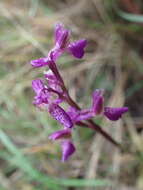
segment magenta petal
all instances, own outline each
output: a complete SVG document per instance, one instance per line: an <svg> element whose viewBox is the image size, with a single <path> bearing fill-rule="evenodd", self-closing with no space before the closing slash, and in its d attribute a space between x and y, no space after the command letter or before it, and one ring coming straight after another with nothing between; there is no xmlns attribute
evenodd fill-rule
<svg viewBox="0 0 143 190"><path fill-rule="evenodd" d="M34 98L34 102L32 102L36 105L43 104L41 103L48 104L49 103L50 95L50 93L48 89L44 88L38 93L37 94Z"/></svg>
<svg viewBox="0 0 143 190"><path fill-rule="evenodd" d="M40 59L33 60L29 63L34 67L42 67L49 64L51 61L50 61L46 58L38 58Z"/></svg>
<svg viewBox="0 0 143 190"><path fill-rule="evenodd" d="M75 147L71 141L67 140L66 140L64 141L63 141L61 145L62 149L62 160L63 162L68 160L69 158L75 151L76 150Z"/></svg>
<svg viewBox="0 0 143 190"><path fill-rule="evenodd" d="M44 71L44 77L49 81L55 81L56 79L56 78L52 71L50 70L46 71Z"/></svg>
<svg viewBox="0 0 143 190"><path fill-rule="evenodd" d="M73 107L70 107L68 111L69 112L67 112L71 119L73 123L75 123L80 121L85 120L92 118L95 114L91 109L88 109L78 110Z"/></svg>
<svg viewBox="0 0 143 190"><path fill-rule="evenodd" d="M56 90L56 89L52 87L55 85L56 85L60 87L59 82L56 77L50 69L49 71L44 73L44 75L48 82L48 86L53 89Z"/></svg>
<svg viewBox="0 0 143 190"><path fill-rule="evenodd" d="M84 120L87 120L91 118L96 114L89 109L85 109L87 110L83 110L79 111L79 113L77 117L76 118L76 122Z"/></svg>
<svg viewBox="0 0 143 190"><path fill-rule="evenodd" d="M128 110L128 108L126 107L117 108L105 107L104 110L104 115L109 119L115 121L121 118L122 114L126 113Z"/></svg>
<svg viewBox="0 0 143 190"><path fill-rule="evenodd" d="M56 120L65 127L68 128L72 128L73 126L73 124L70 117L69 116L64 110L64 109L59 106L60 105L55 104L51 104L49 108L49 112L54 119Z"/></svg>
<svg viewBox="0 0 143 190"><path fill-rule="evenodd" d="M69 107L68 111L67 112L67 113L70 117L73 123L75 123L78 115L79 115L79 110L77 110L77 109L73 107Z"/></svg>
<svg viewBox="0 0 143 190"><path fill-rule="evenodd" d="M103 89L98 89L93 92L93 97L92 95L93 100L92 109L95 114L100 114L102 112L104 99L103 96L103 91L104 93Z"/></svg>
<svg viewBox="0 0 143 190"><path fill-rule="evenodd" d="M84 39L80 40L79 40L69 44L68 49L72 54L74 56L77 58L79 58L79 59L83 57L84 55L84 48L86 47L87 43L88 42Z"/></svg>
<svg viewBox="0 0 143 190"><path fill-rule="evenodd" d="M55 25L55 42L57 42L61 34L61 30L62 31L64 27L62 23L59 23Z"/></svg>
<svg viewBox="0 0 143 190"><path fill-rule="evenodd" d="M56 140L62 138L70 137L71 135L71 130L67 129L63 129L65 130L60 130L53 133L49 136L49 139L54 140Z"/></svg>
<svg viewBox="0 0 143 190"><path fill-rule="evenodd" d="M55 60L56 62L58 58L63 54L64 50L65 49L60 49L59 45L56 44L56 45L51 51L49 54L50 59L55 62Z"/></svg>
<svg viewBox="0 0 143 190"><path fill-rule="evenodd" d="M67 44L69 39L70 31L64 28L65 27L61 24L57 24L55 28L55 43L57 47L57 48L61 49L65 48Z"/></svg>
<svg viewBox="0 0 143 190"><path fill-rule="evenodd" d="M32 87L36 94L39 94L42 89L44 88L44 84L42 80L40 79L35 79L37 80L33 80L32 83Z"/></svg>
<svg viewBox="0 0 143 190"><path fill-rule="evenodd" d="M63 30L60 37L57 42L57 44L60 46L58 47L62 49L66 47L68 40L69 35L69 31L68 30L64 30L64 32Z"/></svg>

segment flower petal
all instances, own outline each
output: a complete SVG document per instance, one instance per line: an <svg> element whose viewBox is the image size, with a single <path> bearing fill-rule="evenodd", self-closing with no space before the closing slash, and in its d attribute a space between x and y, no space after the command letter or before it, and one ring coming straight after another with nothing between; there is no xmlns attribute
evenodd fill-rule
<svg viewBox="0 0 143 190"><path fill-rule="evenodd" d="M61 124L66 128L72 128L73 126L73 124L70 117L69 116L64 110L64 109L59 106L60 105L55 104L51 104L49 107L49 112L54 119L58 121L59 121L60 125Z"/></svg>
<svg viewBox="0 0 143 190"><path fill-rule="evenodd" d="M71 119L73 123L79 122L80 121L89 119L95 116L95 113L90 109L88 109L78 110L73 107L70 107L68 111L69 112L67 112Z"/></svg>
<svg viewBox="0 0 143 190"><path fill-rule="evenodd" d="M102 112L104 99L103 96L103 94L104 90L102 89L98 89L93 92L93 97L92 95L93 100L92 109L95 114L100 114Z"/></svg>
<svg viewBox="0 0 143 190"><path fill-rule="evenodd" d="M76 120L76 122L89 119L93 117L95 114L92 110L91 112L91 109L87 109L83 110L80 110L78 115L75 120Z"/></svg>
<svg viewBox="0 0 143 190"><path fill-rule="evenodd" d="M80 59L81 58L84 56L84 48L86 47L87 43L88 42L84 39L83 39L81 40L80 40L73 42L69 44L68 49L72 54L73 56Z"/></svg>
<svg viewBox="0 0 143 190"><path fill-rule="evenodd" d="M62 138L66 138L71 136L71 130L67 129L63 129L65 130L60 130L53 133L49 136L49 139L54 140L56 140Z"/></svg>
<svg viewBox="0 0 143 190"><path fill-rule="evenodd" d="M123 107L119 108L121 107L117 108L105 107L104 110L104 115L109 119L115 121L121 118L122 114L128 111L128 107Z"/></svg>
<svg viewBox="0 0 143 190"><path fill-rule="evenodd" d="M56 77L55 76L51 70L49 69L48 71L44 71L44 76L48 81L52 81L55 80Z"/></svg>
<svg viewBox="0 0 143 190"><path fill-rule="evenodd" d="M40 79L36 79L32 81L32 87L36 94L39 94L42 89L44 88L44 84L42 80Z"/></svg>
<svg viewBox="0 0 143 190"><path fill-rule="evenodd" d="M49 87L56 91L60 94L64 93L63 92L63 90L62 89L59 81L55 76L51 70L50 69L47 73L46 71L44 75L48 82L48 87Z"/></svg>
<svg viewBox="0 0 143 190"><path fill-rule="evenodd" d="M68 160L69 158L75 151L76 150L74 145L73 144L70 140L66 140L64 141L63 141L61 145L62 149L62 160L63 162Z"/></svg>
<svg viewBox="0 0 143 190"><path fill-rule="evenodd" d="M61 49L65 48L69 40L70 33L71 32L63 27L65 26L61 24L57 24L55 28L55 43L57 47L57 48Z"/></svg>
<svg viewBox="0 0 143 190"><path fill-rule="evenodd" d="M79 110L78 110L74 107L72 107L70 106L67 112L67 113L70 117L73 123L77 122L76 121L76 117L77 118L79 114Z"/></svg>
<svg viewBox="0 0 143 190"><path fill-rule="evenodd" d="M51 95L48 89L44 88L45 89L42 89L39 95L39 99L40 98L42 103L48 104L49 102L50 97Z"/></svg>
<svg viewBox="0 0 143 190"><path fill-rule="evenodd" d="M42 67L51 63L50 59L49 61L48 58L38 58L40 59L33 60L29 63L34 67Z"/></svg>
<svg viewBox="0 0 143 190"><path fill-rule="evenodd" d="M60 36L61 32L61 31L64 27L62 23L57 23L55 26L55 42L57 42Z"/></svg>

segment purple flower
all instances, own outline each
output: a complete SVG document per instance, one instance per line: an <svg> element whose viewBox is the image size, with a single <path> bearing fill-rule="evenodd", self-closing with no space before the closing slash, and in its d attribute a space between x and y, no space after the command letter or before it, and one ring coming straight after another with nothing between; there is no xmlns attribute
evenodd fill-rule
<svg viewBox="0 0 143 190"><path fill-rule="evenodd" d="M56 57L60 56L64 51L68 51L75 57L80 59L81 58L84 56L84 48L86 47L87 43L88 42L84 39L73 42L70 43L69 41L70 35L70 31L64 28L65 27L61 24L57 24L55 28L55 48L56 54L60 54L58 55L56 55ZM60 53L59 52L60 50Z"/></svg>
<svg viewBox="0 0 143 190"><path fill-rule="evenodd" d="M65 130L60 130L53 133L48 137L50 138L48 139L55 140L63 138L67 138L71 137L71 130L69 129L63 129Z"/></svg>
<svg viewBox="0 0 143 190"><path fill-rule="evenodd" d="M36 94L35 98L34 96L34 101L32 102L36 105L39 105L43 103L48 103L49 95L50 95L48 89L46 89L42 80L38 79L34 80L32 82L32 87Z"/></svg>
<svg viewBox="0 0 143 190"><path fill-rule="evenodd" d="M73 56L80 59L81 58L84 56L84 48L86 47L87 43L88 42L84 39L69 43L71 42L69 42L70 36L70 31L64 28L64 25L60 24L57 24L55 28L55 46L52 51L53 51L53 56L54 60L55 60L64 53L64 51L70 52Z"/></svg>
<svg viewBox="0 0 143 190"><path fill-rule="evenodd" d="M84 50L87 44L87 41L84 39L79 40L71 43L69 42L70 40L70 31L67 29L63 27L65 26L61 24L57 24L55 27L55 43L54 47L50 50L47 56L47 57L37 59L30 62L33 67L42 67L51 64L57 60L64 52L69 52L75 57L81 59L84 55Z"/></svg>
<svg viewBox="0 0 143 190"><path fill-rule="evenodd" d="M74 123L84 120L90 119L95 116L101 113L103 109L103 100L104 102L103 93L104 91L102 89L99 89L95 90L92 97L92 102L93 100L91 108L87 109L79 110L73 107L70 107L67 113L68 113L68 114L71 118L73 122Z"/></svg>
<svg viewBox="0 0 143 190"><path fill-rule="evenodd" d="M44 83L41 79L37 79L32 81L32 87L36 94L36 97L35 95L33 103L38 106L41 104L51 104L53 103L58 104L62 102L63 102L63 98L61 98L61 94L63 93L62 90L59 85L57 79L53 76L51 76L48 86L44 85ZM47 76L50 77L50 75ZM52 78L53 77L55 78Z"/></svg>
<svg viewBox="0 0 143 190"><path fill-rule="evenodd" d="M37 94L34 98L34 102L32 102L36 105L44 104L48 104L51 96L51 94L48 89L45 88L43 89L38 93L40 94Z"/></svg>
<svg viewBox="0 0 143 190"><path fill-rule="evenodd" d="M69 158L75 151L76 150L74 145L73 144L70 140L65 140L61 143L62 151L62 160L63 162L68 160Z"/></svg>
<svg viewBox="0 0 143 190"><path fill-rule="evenodd" d="M81 40L80 40L73 42L69 44L68 49L74 57L79 58L79 59L83 57L84 55L84 48L86 47L87 43L88 42L84 39L83 39Z"/></svg>
<svg viewBox="0 0 143 190"><path fill-rule="evenodd" d="M128 110L128 108L126 107L117 108L105 107L104 110L104 115L109 119L113 121L115 121L121 118L122 114L126 113Z"/></svg>
<svg viewBox="0 0 143 190"><path fill-rule="evenodd" d="M66 128L71 128L73 127L73 123L71 119L68 114L64 111L65 110L58 105L56 104L51 104L49 107L49 112L51 116Z"/></svg>
<svg viewBox="0 0 143 190"><path fill-rule="evenodd" d="M43 103L48 103L49 93L45 87L44 88L44 84L42 80L38 79L34 80L32 82L32 87L36 94L35 98L34 96L34 101L32 102L36 105L39 105Z"/></svg>
<svg viewBox="0 0 143 190"><path fill-rule="evenodd" d="M56 77L51 70L47 70L49 71L44 72L44 75L48 83L48 86L59 93L63 94L63 90L61 88L60 82L59 81Z"/></svg>

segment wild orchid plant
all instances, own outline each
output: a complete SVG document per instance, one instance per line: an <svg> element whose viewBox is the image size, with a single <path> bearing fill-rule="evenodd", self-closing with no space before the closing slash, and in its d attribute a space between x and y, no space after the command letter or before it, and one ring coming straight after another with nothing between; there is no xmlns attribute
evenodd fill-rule
<svg viewBox="0 0 143 190"><path fill-rule="evenodd" d="M120 107L116 108L108 107L104 106L104 99L103 95L104 93L103 89L97 89L93 92L92 99L92 104L90 108L85 109L81 109L75 101L70 97L68 90L65 86L63 79L59 72L56 62L61 55L66 52L69 53L77 59L81 59L84 55L84 50L88 42L84 39L79 40L74 42L70 42L70 31L61 24L57 24L55 27L55 32L54 36L55 40L55 46L51 49L46 57L41 58L31 61L31 65L36 68L46 66L50 69L44 73L44 80L38 79L32 81L32 87L36 94L34 98L34 104L39 108L43 108L48 111L52 118L58 121L64 128L49 135L49 139L54 140L58 140L61 146L62 152L62 161L68 160L70 156L74 153L76 149L72 141L72 131L75 126L86 127L90 128L97 131L116 146L121 146L109 135L98 125L91 119L98 115L107 117L110 120L115 121L121 118L122 114L128 111L128 107ZM65 103L69 106L67 110L61 107L61 103Z"/></svg>

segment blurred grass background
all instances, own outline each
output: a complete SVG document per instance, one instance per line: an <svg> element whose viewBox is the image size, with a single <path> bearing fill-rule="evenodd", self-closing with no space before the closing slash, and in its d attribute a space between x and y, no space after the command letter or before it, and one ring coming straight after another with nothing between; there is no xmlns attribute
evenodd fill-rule
<svg viewBox="0 0 143 190"><path fill-rule="evenodd" d="M143 126L143 19L143 2L140 0L137 1L129 0L34 0L0 0L0 62L0 190L76 190L80 189L91 190L110 190L136 190L143 189L143 136L142 132ZM117 122L111 122L97 118L96 122L100 123L106 131L125 147L126 152L121 152L99 135L87 129L76 129L74 133L74 138L77 148L77 152L68 162L64 164L60 162L61 153L58 146L48 140L48 135L60 127L56 122L50 119L47 113L38 111L32 104L33 94L31 87L31 81L37 77L41 77L44 69L34 69L28 64L30 60L46 55L53 44L53 25L58 22L62 22L67 26L72 29L73 39L87 38L88 42L85 58L81 61L74 60L68 54L61 58L58 64L68 87L71 95L83 107L90 107L92 91L96 88L104 88L106 91L105 95L107 105L118 106L128 105L130 111L123 119Z"/></svg>

